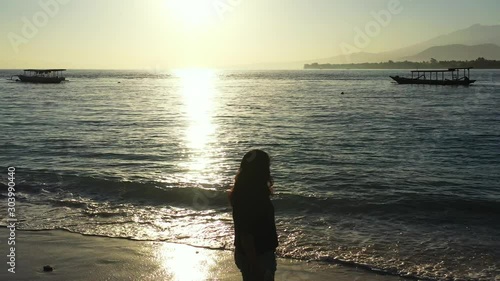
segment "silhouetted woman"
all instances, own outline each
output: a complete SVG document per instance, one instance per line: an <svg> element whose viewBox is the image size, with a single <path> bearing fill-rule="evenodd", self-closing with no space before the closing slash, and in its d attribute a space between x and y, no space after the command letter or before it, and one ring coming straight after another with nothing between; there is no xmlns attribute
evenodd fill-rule
<svg viewBox="0 0 500 281"><path fill-rule="evenodd" d="M233 210L232 214L234 223L235 235L234 243L235 247L235 262L242 274L244 281L273 281L276 268L276 263L275 250L278 245L273 204L270 199L273 182L270 172L270 158L268 154L261 150L252 150L245 154L241 162L239 170L236 176L234 185L230 192L230 201Z"/></svg>

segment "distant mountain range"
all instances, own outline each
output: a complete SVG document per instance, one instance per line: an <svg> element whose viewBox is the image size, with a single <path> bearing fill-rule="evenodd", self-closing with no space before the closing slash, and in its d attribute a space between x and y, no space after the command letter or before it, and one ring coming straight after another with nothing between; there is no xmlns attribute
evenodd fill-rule
<svg viewBox="0 0 500 281"><path fill-rule="evenodd" d="M427 61L433 58L440 60L467 60L476 59L482 57L489 59L500 59L500 25L486 26L477 24L468 28L456 31L446 35L439 36L421 43L387 52L373 53L362 52L309 61L309 63L317 62L322 63L340 64L349 63L363 63L384 62L389 60L400 61L408 60L409 61Z"/></svg>
<svg viewBox="0 0 500 281"><path fill-rule="evenodd" d="M453 45L437 46L428 48L428 49L413 56L402 58L401 60L405 61L405 60L418 62L421 61L429 61L431 57L439 61L462 60L474 60L480 57L488 58L489 59L500 60L500 46L493 44L485 44L470 46L466 45L454 44Z"/></svg>
<svg viewBox="0 0 500 281"><path fill-rule="evenodd" d="M320 64L339 64L362 63L373 63L386 62L390 60L395 61L428 61L433 58L439 61L448 60L474 60L481 57L491 60L500 60L500 25L488 26L478 24L444 35L439 36L423 42L414 45L385 52L376 53L360 52L326 58L299 61L284 63L264 63L235 67L236 68L261 69L294 69L303 68L305 64L319 63Z"/></svg>

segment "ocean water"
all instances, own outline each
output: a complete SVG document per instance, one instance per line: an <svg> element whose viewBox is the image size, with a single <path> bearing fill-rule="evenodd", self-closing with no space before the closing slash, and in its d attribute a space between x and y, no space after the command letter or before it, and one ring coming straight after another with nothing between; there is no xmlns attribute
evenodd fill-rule
<svg viewBox="0 0 500 281"><path fill-rule="evenodd" d="M78 233L143 240L162 240L217 249L232 249L233 229L227 195L242 156L251 148L262 148L271 154L275 189L274 201L280 244L278 253L281 257L357 266L378 272L428 280L500 280L500 70L474 70L471 75L478 80L472 87L452 87L393 84L388 76L407 74L402 70L366 71L235 71L185 70L164 73L141 71L68 71L68 82L57 85L40 85L17 83L2 78L0 82L0 166L5 167L0 179L2 201L6 200L7 166L16 167L19 228L27 230L62 229ZM0 76L7 78L18 72L3 70Z"/></svg>

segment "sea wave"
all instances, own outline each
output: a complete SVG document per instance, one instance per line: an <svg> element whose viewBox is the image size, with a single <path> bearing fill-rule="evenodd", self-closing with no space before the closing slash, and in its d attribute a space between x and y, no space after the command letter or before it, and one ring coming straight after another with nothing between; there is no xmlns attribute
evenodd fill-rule
<svg viewBox="0 0 500 281"><path fill-rule="evenodd" d="M484 197L476 198L454 194L414 193L380 193L369 196L361 197L347 193L343 194L321 195L282 193L278 192L272 197L278 213L289 214L298 214L303 213L312 214L361 215L372 217L406 219L417 222L421 219L425 224L432 223L460 223L470 225L482 225L500 221L500 202L494 198L488 199ZM36 171L25 171L21 180L17 185L17 191L26 194L30 194L30 200L46 200L46 204L76 208L86 208L88 202L80 200L91 200L95 203L104 202L127 203L141 205L164 205L181 206L197 209L223 209L229 207L228 198L228 192L229 186L213 185L193 186L185 183L145 182L126 181L116 178L97 178L89 176L71 175L65 175ZM1 182L0 186L6 191L7 182ZM343 187L348 190L356 187L353 182L353 188ZM71 197L63 196L71 193Z"/></svg>

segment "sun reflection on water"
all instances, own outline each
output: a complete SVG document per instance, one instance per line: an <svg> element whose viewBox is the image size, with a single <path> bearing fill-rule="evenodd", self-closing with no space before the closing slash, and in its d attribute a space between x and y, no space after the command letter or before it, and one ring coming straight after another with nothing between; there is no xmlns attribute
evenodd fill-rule
<svg viewBox="0 0 500 281"><path fill-rule="evenodd" d="M216 136L217 127L213 124L213 119L216 109L216 86L217 74L212 70L196 69L174 71L174 75L178 80L178 93L181 97L181 110L184 126L182 142L182 154L188 158L178 165L182 170L170 178L180 184L203 188L218 183L220 172L215 164ZM158 248L157 256L170 280L211 280L217 277L217 263L219 258L212 251L204 251L182 245L166 245ZM207 226L193 217L186 217L184 226L179 225L182 218L176 218L175 227L182 227L175 230L179 239L202 236ZM169 224L162 223L162 219L158 219L157 226L169 228Z"/></svg>
<svg viewBox="0 0 500 281"><path fill-rule="evenodd" d="M188 170L188 174L184 176L188 182L195 182L198 184L210 184L216 177L213 164L213 144L215 144L215 133L217 128L212 121L212 117L215 111L215 82L217 78L215 71L207 69L188 69L175 71L175 75L180 79L180 92L183 98L183 103L184 107L182 111L185 115L187 126L185 132L185 143L189 159L179 166Z"/></svg>

